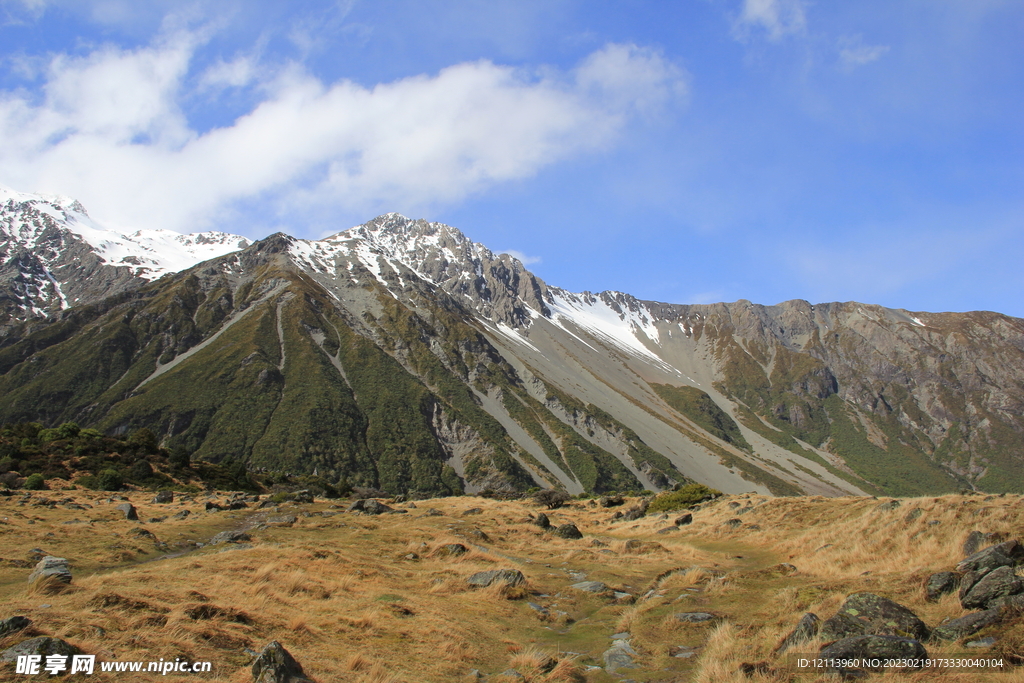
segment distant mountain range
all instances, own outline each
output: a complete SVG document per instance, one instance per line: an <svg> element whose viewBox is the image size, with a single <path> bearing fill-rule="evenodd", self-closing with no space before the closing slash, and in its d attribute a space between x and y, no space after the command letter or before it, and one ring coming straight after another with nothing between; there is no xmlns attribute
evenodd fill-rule
<svg viewBox="0 0 1024 683"><path fill-rule="evenodd" d="M0 190L0 421L75 422L119 435L146 426L166 444L215 462L229 456L266 469L312 474L392 491L433 494L555 486L571 493L660 489L692 479L727 492L841 495L847 493L926 494L964 489L1024 492L1024 320L993 313L917 313L857 303L755 305L747 301L705 305L680 305L643 301L620 292L573 293L546 284L510 255L494 253L449 226L388 214L320 241L306 241L278 233L256 243L225 233L116 232L97 223L73 200Z"/></svg>

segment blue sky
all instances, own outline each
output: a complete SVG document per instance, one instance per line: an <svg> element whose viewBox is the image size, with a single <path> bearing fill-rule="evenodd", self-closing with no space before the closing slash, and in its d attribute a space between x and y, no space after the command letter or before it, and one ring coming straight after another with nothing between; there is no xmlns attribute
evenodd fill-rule
<svg viewBox="0 0 1024 683"><path fill-rule="evenodd" d="M696 304L745 298L765 305L799 297L814 302L855 300L920 311L989 309L1024 317L1024 5L1020 0L677 0L671 1L505 0L247 1L0 0L0 184L22 191L59 193L79 198L96 218L122 228L220 229L258 238L277 230L316 239L390 211L452 224L493 249L514 251L545 281L575 291L613 289L660 301Z"/></svg>

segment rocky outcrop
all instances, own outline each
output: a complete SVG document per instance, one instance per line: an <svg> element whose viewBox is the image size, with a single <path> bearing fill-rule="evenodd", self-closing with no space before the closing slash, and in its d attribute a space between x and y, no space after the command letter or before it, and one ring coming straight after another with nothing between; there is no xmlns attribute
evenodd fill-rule
<svg viewBox="0 0 1024 683"><path fill-rule="evenodd" d="M824 640L835 640L864 635L883 635L922 640L928 637L928 628L911 610L889 599L870 593L858 593L849 596L834 616L825 621L822 625L818 635Z"/></svg>

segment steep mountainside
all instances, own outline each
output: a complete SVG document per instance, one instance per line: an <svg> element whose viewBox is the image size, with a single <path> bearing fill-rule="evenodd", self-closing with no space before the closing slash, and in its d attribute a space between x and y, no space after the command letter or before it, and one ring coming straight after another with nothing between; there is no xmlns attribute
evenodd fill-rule
<svg viewBox="0 0 1024 683"><path fill-rule="evenodd" d="M91 219L79 202L65 197L33 195L15 192L0 186L0 333L11 321L43 317L75 305L90 303L139 285L169 272L177 272L210 258L242 248L250 243L243 237L216 232L181 235L170 231L140 230L126 235L106 228Z"/></svg>
<svg viewBox="0 0 1024 683"><path fill-rule="evenodd" d="M213 462L231 456L268 469L312 474L402 492L438 493L551 485L574 492L657 489L690 479L730 492L839 494L845 492L933 493L971 487L994 491L1024 491L1020 445L1024 427L1024 321L992 313L946 314L912 313L856 303L812 305L798 300L765 307L745 302L686 306L647 302L616 292L574 294L545 284L511 256L493 253L449 226L389 214L318 242L277 234L231 253L240 237L189 235L182 248L204 245L223 254L181 272L153 257L146 265L99 264L97 272L123 274L124 281L84 288L75 306L67 285L53 286L60 304L10 305L9 316L23 319L49 311L47 322L12 323L0 341L0 421L78 422L118 435L146 426L169 448L183 448ZM84 221L81 207L71 208L42 227L80 247L67 225ZM22 236L20 250L56 273L66 251L31 248ZM25 199L4 206L41 206Z"/></svg>

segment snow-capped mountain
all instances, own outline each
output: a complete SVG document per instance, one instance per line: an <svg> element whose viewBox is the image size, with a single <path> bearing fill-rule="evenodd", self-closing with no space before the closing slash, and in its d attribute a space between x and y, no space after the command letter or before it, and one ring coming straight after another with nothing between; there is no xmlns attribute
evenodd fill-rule
<svg viewBox="0 0 1024 683"><path fill-rule="evenodd" d="M27 194L0 187L0 295L2 315L8 319L39 317L79 304L93 302L168 273L178 272L201 262L248 246L249 241L242 236L211 232L183 235L165 230L118 231L93 220L78 201L67 197Z"/></svg>
<svg viewBox="0 0 1024 683"><path fill-rule="evenodd" d="M1024 321L993 313L916 313L857 303L755 305L749 301L689 306L641 300L622 292L573 293L547 284L508 254L497 254L450 226L388 214L321 240L302 240L279 233L254 243L222 233L117 232L95 223L75 201L8 192L0 197L3 291L9 320L36 317L34 325L9 324L0 338L0 421L78 422L116 433L147 426L166 444L215 461L230 455L263 467L313 473L395 491L448 492L552 486L571 492L658 489L691 479L728 491L921 494L970 487L994 491L1024 491L1024 466L1015 445L1024 435Z"/></svg>

